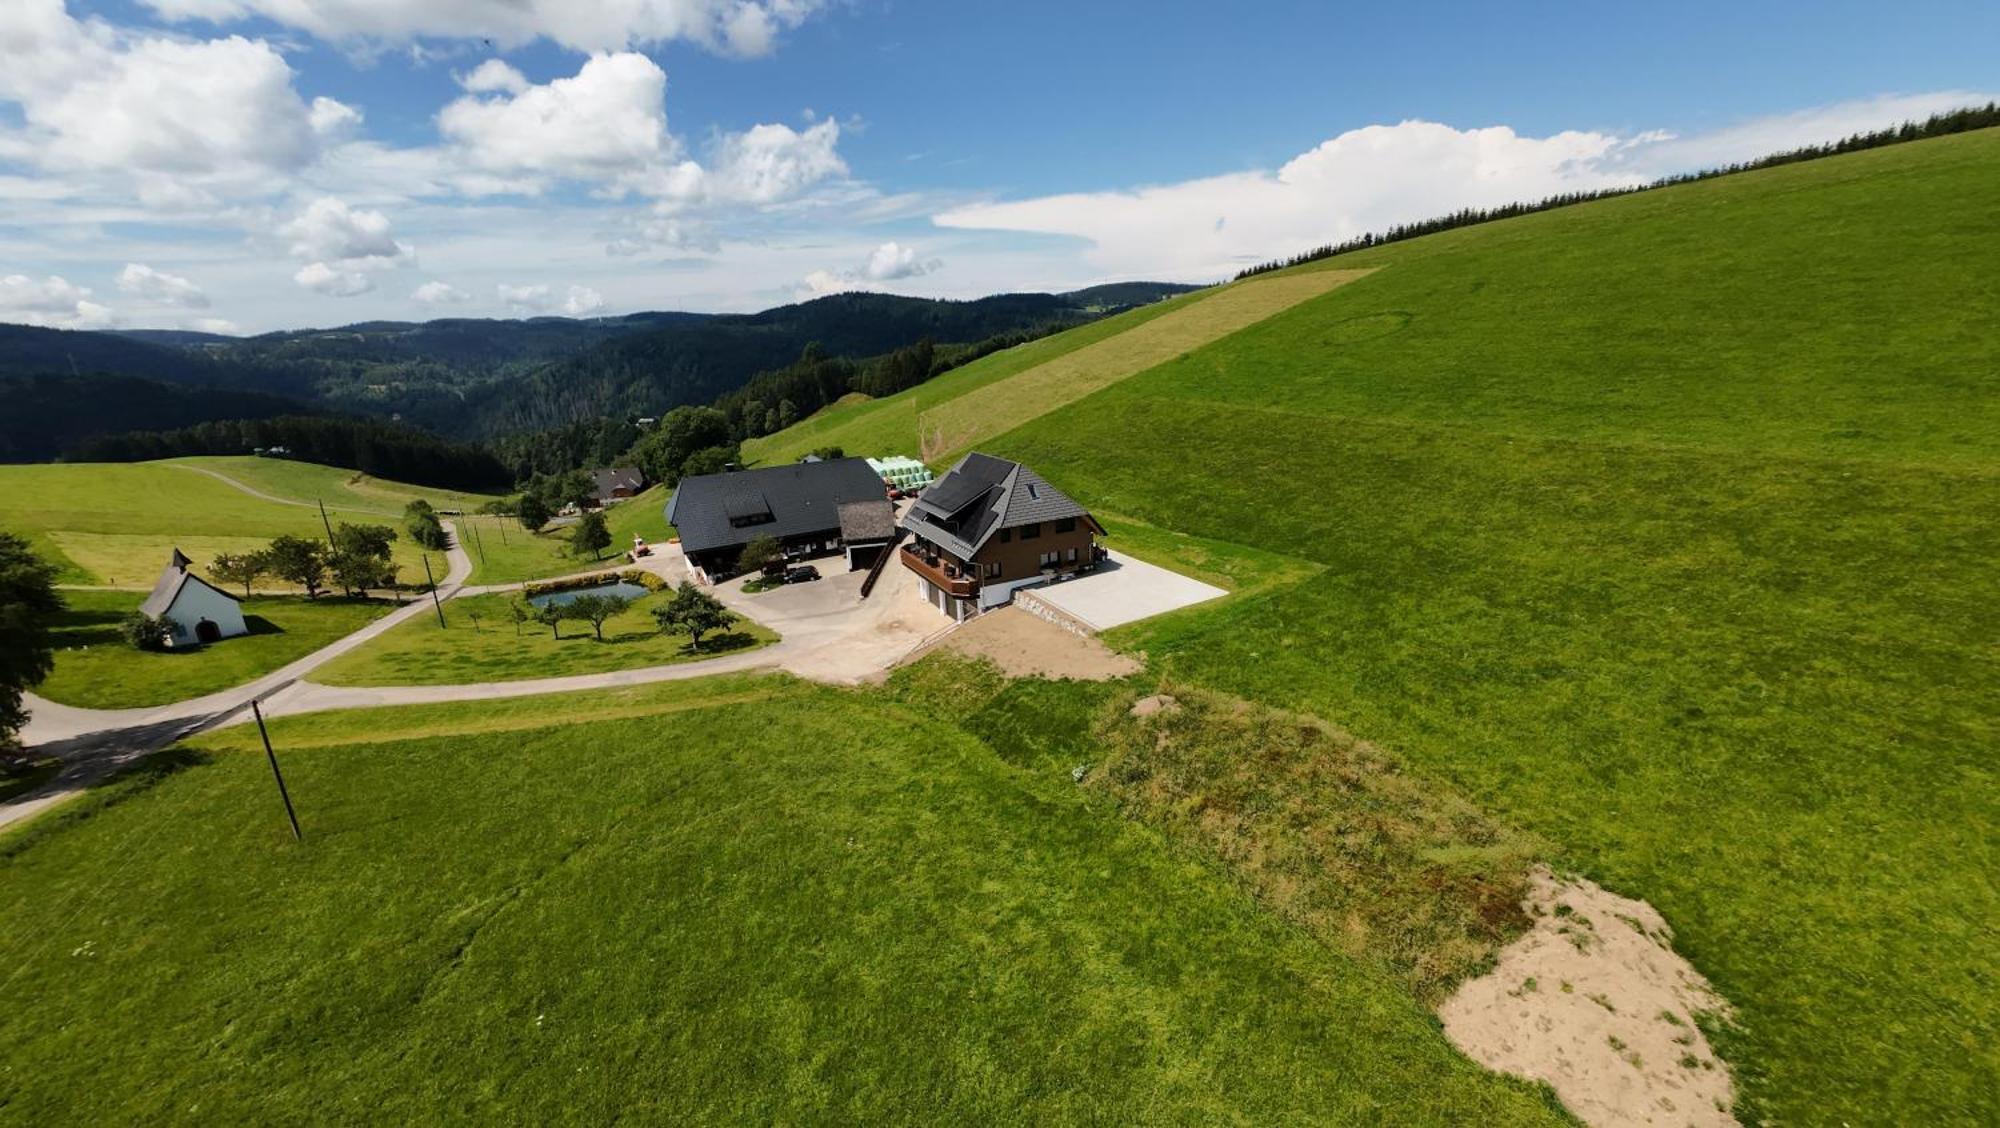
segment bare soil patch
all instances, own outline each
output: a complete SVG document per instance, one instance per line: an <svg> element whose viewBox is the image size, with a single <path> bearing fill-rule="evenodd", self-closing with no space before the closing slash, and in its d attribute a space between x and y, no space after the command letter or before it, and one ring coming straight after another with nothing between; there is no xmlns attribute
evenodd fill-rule
<svg viewBox="0 0 2000 1128"><path fill-rule="evenodd" d="M1615 895L1586 880L1558 878L1545 867L1536 867L1524 905L1534 922L1529 932L1503 949L1492 972L1464 983L1438 1010L1448 1037L1469 1056L1494 1070L1548 1082L1569 1110L1590 1125L1733 1125L1734 1087L1730 1071L1711 1048L1696 1018L1726 1019L1729 1006L1671 944L1671 928L1649 904Z"/></svg>
<svg viewBox="0 0 2000 1128"><path fill-rule="evenodd" d="M1112 650L1098 639L1083 637L1010 606L991 611L963 624L935 644L935 648L948 649L969 657L990 659L1008 677L1071 678L1081 680L1108 680L1136 673L1143 668L1141 662ZM909 660L922 656L914 653Z"/></svg>

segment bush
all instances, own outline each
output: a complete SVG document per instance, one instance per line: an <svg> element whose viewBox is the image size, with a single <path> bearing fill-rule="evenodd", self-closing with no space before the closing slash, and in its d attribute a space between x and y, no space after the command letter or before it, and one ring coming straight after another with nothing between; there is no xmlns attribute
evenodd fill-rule
<svg viewBox="0 0 2000 1128"><path fill-rule="evenodd" d="M141 651L160 651L166 649L171 630L166 620L139 612L133 612L121 621L120 630L126 641Z"/></svg>

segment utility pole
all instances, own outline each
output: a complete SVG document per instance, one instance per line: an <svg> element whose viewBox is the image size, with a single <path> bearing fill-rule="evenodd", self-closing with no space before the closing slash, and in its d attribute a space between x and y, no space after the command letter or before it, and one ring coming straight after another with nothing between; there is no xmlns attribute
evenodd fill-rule
<svg viewBox="0 0 2000 1128"><path fill-rule="evenodd" d="M327 543L330 551L336 548L333 534L327 512L322 499L316 499L326 533Z"/></svg>
<svg viewBox="0 0 2000 1128"><path fill-rule="evenodd" d="M440 628L444 629L446 625L441 609L441 604L437 592L437 586L428 559L428 554L422 556L428 583L433 600L435 610Z"/></svg>
<svg viewBox="0 0 2000 1128"><path fill-rule="evenodd" d="M472 522L470 526L474 534L476 548L479 553L482 565L486 564L486 559L483 549L483 542L476 522Z"/></svg>
<svg viewBox="0 0 2000 1128"><path fill-rule="evenodd" d="M267 758L287 814L295 841L302 842L302 833L275 755L258 701L253 699L251 703Z"/></svg>

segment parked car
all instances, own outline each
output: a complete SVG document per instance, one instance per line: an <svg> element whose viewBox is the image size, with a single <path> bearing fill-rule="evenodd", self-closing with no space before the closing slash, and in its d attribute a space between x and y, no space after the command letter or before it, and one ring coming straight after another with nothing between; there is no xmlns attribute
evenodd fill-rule
<svg viewBox="0 0 2000 1128"><path fill-rule="evenodd" d="M787 584L808 582L815 581L821 578L818 569L811 565L802 565L787 569L784 577Z"/></svg>

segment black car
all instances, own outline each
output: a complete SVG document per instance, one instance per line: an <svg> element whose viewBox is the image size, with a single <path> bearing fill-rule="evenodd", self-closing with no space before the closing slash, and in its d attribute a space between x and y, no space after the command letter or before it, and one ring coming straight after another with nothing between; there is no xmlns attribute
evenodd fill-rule
<svg viewBox="0 0 2000 1128"><path fill-rule="evenodd" d="M785 582L789 584L815 581L821 578L819 571L814 565L802 565L788 568L784 575Z"/></svg>

